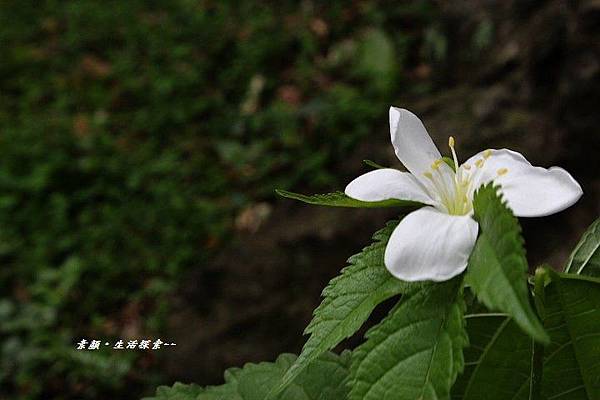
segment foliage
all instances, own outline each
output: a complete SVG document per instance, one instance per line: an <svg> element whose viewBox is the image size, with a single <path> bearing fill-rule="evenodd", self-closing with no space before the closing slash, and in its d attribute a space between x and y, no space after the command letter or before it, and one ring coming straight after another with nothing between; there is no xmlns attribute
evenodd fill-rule
<svg viewBox="0 0 600 400"><path fill-rule="evenodd" d="M570 275L562 275L552 274L552 282L544 289L543 300L543 318L545 327L552 335L552 344L544 349L544 373L542 383L542 396L549 397L559 394L568 393L569 399L588 399L595 400L600 399L600 385L598 381L600 374L600 366L597 361L600 357L600 349L598 337L600 330L600 280L596 279Z"/></svg>
<svg viewBox="0 0 600 400"><path fill-rule="evenodd" d="M283 197L298 200L309 204L336 207L363 208L396 207L404 207L408 209L418 208L419 203L411 201L391 199L375 202L367 202L354 199L349 197L342 192L336 192L325 194L318 194L310 196L291 192L283 190L276 190L276 193Z"/></svg>
<svg viewBox="0 0 600 400"><path fill-rule="evenodd" d="M226 399L293 398L288 392L299 385L306 398L312 398L309 393L328 393L329 384L341 381L324 378L327 372L310 377L311 367L332 354L326 352L357 331L378 303L400 293L402 297L386 318L365 333L365 342L351 352L342 381L346 390L335 395L353 400L452 399L506 399L539 400L543 398L600 399L600 388L597 378L600 374L600 279L576 274L559 274L543 267L535 271L533 295L526 277L527 265L518 222L503 200L498 187L488 184L478 190L473 200L474 217L482 228L469 262L468 271L448 281L415 284L399 281L386 271L383 259L386 243L398 222L392 222L374 235L374 243L349 260L350 265L331 281L323 293L324 299L306 330L311 335L299 357L290 359L285 368L277 368L281 358L274 365L264 364L265 369L276 369L278 373L250 373L255 367L245 367L239 376L261 376L250 381L244 394L240 392L241 380L234 371L229 373L223 386L205 389L215 393L215 397L204 397L203 391L194 398ZM569 265L576 259L581 266L575 271L594 273L594 268L586 269L587 261L592 258L600 240L594 223L574 252ZM463 288L464 282L469 284L466 297ZM176 388L160 390L169 395ZM502 311L492 313L485 306ZM304 201L303 196L289 196Z"/></svg>
<svg viewBox="0 0 600 400"><path fill-rule="evenodd" d="M487 312L467 315L467 324L471 345L466 354L466 362L469 366L453 388L453 398L467 400L484 398L495 399L532 399L534 372L532 361L538 357L544 366L539 390L543 398L600 399L600 388L595 378L599 374L598 355L600 341L597 334L600 330L600 280L568 274L561 275L541 269L538 278L542 281L536 295L542 301L539 308L545 330L550 334L550 344L545 347L536 347L534 341L520 330L515 322L506 316Z"/></svg>
<svg viewBox="0 0 600 400"><path fill-rule="evenodd" d="M399 400L447 398L454 380L464 367L463 350L468 341L464 327L463 311L464 303L460 289L462 276L447 282L430 286L412 294L405 296L389 316L365 335L367 341L353 352L350 380L352 389L348 399L354 400L367 399L395 399Z"/></svg>
<svg viewBox="0 0 600 400"><path fill-rule="evenodd" d="M201 387L197 385L193 384L188 385L177 382L172 387L164 386L157 388L155 397L147 398L142 400L178 400L197 399L199 395L204 394L205 390Z"/></svg>
<svg viewBox="0 0 600 400"><path fill-rule="evenodd" d="M272 188L302 185L318 190L333 181L331 167L343 161L352 148L381 124L382 112L402 87L405 94L412 89L402 67L423 62L407 56L418 53L422 31L435 16L435 10L427 1L382 13L373 0L362 3L360 13L342 2L315 5L284 1L271 6L254 2L126 1L37 2L28 0L1 2L0 11L2 58L0 65L0 249L3 265L0 275L0 318L5 321L0 328L0 386L9 398L111 398L125 390L131 395L160 380L155 356L138 352L75 352L74 345L81 338L117 339L125 334L151 336L159 335L168 309L168 296L188 270L202 267L232 232L234 216L251 203L273 197ZM410 30L397 29L405 21L411 21Z"/></svg>
<svg viewBox="0 0 600 400"><path fill-rule="evenodd" d="M571 255L564 270L565 272L570 273L587 275L591 276L600 277L600 219L597 219L588 229L584 234L581 240Z"/></svg>
<svg viewBox="0 0 600 400"><path fill-rule="evenodd" d="M349 392L346 397L353 400L382 399L511 399L535 400L546 398L600 399L600 389L596 378L600 372L600 336L600 279L574 274L558 274L545 268L539 268L535 275L533 295L526 276L527 266L518 222L504 202L497 186L489 184L478 189L474 199L474 217L482 228L466 273L446 282L413 284L402 282L387 274L383 262L384 248L397 223L393 222L375 234L373 244L349 260L350 264L323 292L324 300L306 331L311 335L300 356L286 372L267 385L273 389L262 393L272 400L297 383L317 357L357 331L377 304L391 296L402 294L402 297L386 318L367 332L364 343L353 350L346 382ZM586 270L587 261L593 257L599 241L595 222L575 250L572 259L583 259L577 271L593 273L593 269ZM463 292L463 279L468 284L467 297ZM502 311L492 313L486 306ZM465 316L466 300L470 310ZM397 288L390 291L388 282ZM305 202L303 197L289 196Z"/></svg>
<svg viewBox="0 0 600 400"><path fill-rule="evenodd" d="M474 198L474 218L478 221L481 232L470 258L466 280L481 301L490 309L505 312L523 329L536 340L547 342L548 338L529 302L529 293L525 277L528 269L519 223L497 192L498 188L489 183L477 191Z"/></svg>
<svg viewBox="0 0 600 400"><path fill-rule="evenodd" d="M452 386L451 399L513 399L532 400L544 398L566 398L576 400L600 399L600 388L596 379L599 373L600 341L597 334L600 330L600 280L590 277L557 273L541 268L536 275L536 294L544 328L550 333L551 342L545 349L521 330L515 321L504 314L489 312L481 305L472 305L463 319L464 305L460 288L460 277L445 283L431 285L406 295L382 322L366 333L366 341L351 354L347 351L340 357L326 352L309 365L277 399L343 399L400 399L449 399ZM294 362L295 356L282 354L275 364L248 364L243 370L233 369L226 372L225 386L203 388L176 384L172 388L160 387L154 400L179 399L244 400L264 398L282 379ZM317 367L327 359L323 370ZM292 391L299 387L303 389L298 392Z"/></svg>
<svg viewBox="0 0 600 400"><path fill-rule="evenodd" d="M343 340L352 335L362 326L376 306L387 299L396 295L409 292L418 288L421 284L411 284L397 280L387 272L383 262L385 247L390 236L398 222L394 221L387 224L385 228L374 234L373 238L374 242L360 253L355 255L348 260L349 266L343 269L340 275L332 280L323 292L324 300L314 312L314 317L304 332L311 335L296 362L285 375L282 384L282 388L293 381L297 375L322 353L333 348Z"/></svg>
<svg viewBox="0 0 600 400"><path fill-rule="evenodd" d="M195 385L184 385L177 382L172 388L166 387L159 387L155 397L143 399L146 400L263 400L271 390L295 362L297 356L290 354L284 354L279 356L274 363L246 364L242 369L236 368L229 369L225 373L225 385L201 388ZM338 356L333 353L324 353L318 358L311 361L310 365L300 373L293 384L286 388L276 399L287 400L338 400L346 397L348 390L345 384L350 360L350 352L345 352Z"/></svg>
<svg viewBox="0 0 600 400"><path fill-rule="evenodd" d="M333 166L343 163L356 144L381 128L385 108L401 95L426 92L431 82L416 75L428 75L427 55L440 62L452 53L431 1L421 1L389 8L375 1L326 3L283 1L271 6L256 2L126 1L33 2L5 1L0 6L2 61L0 68L0 254L3 264L0 274L0 397L20 399L47 398L122 398L124 392L133 397L158 381L156 356L142 352L76 351L73 344L82 337L114 339L127 335L158 335L163 325L169 297L186 273L205 264L232 233L234 216L248 204L271 197L273 187L319 190L340 178L332 175ZM598 222L593 225L571 257L564 276L545 272L532 309L518 225L491 189L483 189L475 212L483 231L465 278L486 306L506 312L468 314L463 322L461 297L440 307L441 315L431 313L445 285L410 288L384 274L381 257L392 224L374 237L377 242L352 259L342 275L331 282L307 332L312 335L299 358L284 354L274 363L251 364L228 372L224 386L206 388L180 384L157 390L157 399L265 398L269 393L288 399L339 399L355 387L352 396L358 399L365 388L349 381L349 370L365 385L444 398L461 367L465 320L472 346L465 348L466 366L453 389L453 396L469 398L490 394L486 381L500 388L496 394L535 399L536 391L547 397L597 399L598 319ZM357 331L378 303L399 294L406 294L390 316L372 330L353 356L326 352ZM407 382L401 389L387 375L377 384L370 369L361 368L369 357L415 371L432 366L425 380ZM408 303L438 326L438 334L425 330L422 335L391 335L391 341L403 339L389 354L372 348L386 333L417 324L403 311ZM365 207L341 195L305 196L283 191L283 195L311 203ZM402 351L421 344L432 357L428 364L402 358ZM475 46L482 49L491 39L494 26L481 24ZM489 267L500 284L491 286L482 272ZM546 349L526 334L544 341L543 327L551 337ZM519 371L519 380L505 369L498 372L497 364ZM544 372L539 382L535 371L541 362ZM509 361L505 350L517 350ZM572 277L576 272L593 278Z"/></svg>

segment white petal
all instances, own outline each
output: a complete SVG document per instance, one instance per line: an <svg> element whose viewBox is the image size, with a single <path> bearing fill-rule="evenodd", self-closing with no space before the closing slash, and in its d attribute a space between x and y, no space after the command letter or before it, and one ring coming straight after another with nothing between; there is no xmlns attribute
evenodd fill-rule
<svg viewBox="0 0 600 400"><path fill-rule="evenodd" d="M544 216L556 213L569 207L579 200L583 193L582 188L568 172L558 167L552 167L548 169L532 166L520 153L505 149L500 150L492 150L491 156L484 163L478 181L473 183L475 188L492 180L501 185L504 196L515 215L521 217L535 217ZM498 176L498 171L506 167L507 172L503 176ZM475 159L483 157L483 152L471 159L468 163Z"/></svg>
<svg viewBox="0 0 600 400"><path fill-rule="evenodd" d="M420 184L411 174L393 169L378 169L362 175L355 179L346 186L345 191L346 195L355 199L363 201L379 201L391 199L409 200L429 204L433 203L432 199L428 196Z"/></svg>
<svg viewBox="0 0 600 400"><path fill-rule="evenodd" d="M407 215L393 232L386 247L385 256L385 265L391 274L404 281L419 281L423 280L442 281L450 279L464 271L478 234L478 224L469 216L454 216L443 213L431 207L424 207Z"/></svg>
<svg viewBox="0 0 600 400"><path fill-rule="evenodd" d="M422 180L422 174L428 170L433 162L441 157L441 155L428 133L420 119L410 111L394 107L390 107L389 113L391 140L396 154L398 158L409 171L419 179Z"/></svg>

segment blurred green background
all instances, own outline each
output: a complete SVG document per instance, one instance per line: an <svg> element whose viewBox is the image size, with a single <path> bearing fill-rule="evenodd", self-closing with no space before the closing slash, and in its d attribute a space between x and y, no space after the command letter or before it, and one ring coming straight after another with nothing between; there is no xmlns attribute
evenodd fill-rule
<svg viewBox="0 0 600 400"><path fill-rule="evenodd" d="M523 152L536 164L565 166L584 185L585 199L567 212L544 220L523 221L532 264L547 261L559 268L581 231L599 214L599 82L600 8L596 2L530 1L483 2L299 1L1 1L0 5L0 399L77 399L134 398L152 394L156 385L182 380L203 384L218 383L224 367L274 358L280 351L298 352L303 342L301 334L325 284L394 212L312 209L275 198L274 188L311 192L341 190L350 179L366 170L362 157L396 167L387 132L387 108L392 104L417 111L440 146L454 134L463 159L482 148L507 146ZM177 347L158 351L122 350L76 351L80 339L160 339L177 342Z"/></svg>

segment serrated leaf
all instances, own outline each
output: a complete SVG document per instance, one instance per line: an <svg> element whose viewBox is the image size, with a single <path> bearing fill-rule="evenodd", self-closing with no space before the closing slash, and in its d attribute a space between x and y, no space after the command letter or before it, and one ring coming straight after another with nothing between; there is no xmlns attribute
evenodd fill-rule
<svg viewBox="0 0 600 400"><path fill-rule="evenodd" d="M298 399L304 399L304 397L300 397L300 390L305 394L309 396L307 399L324 400L338 400L347 398L349 389L346 383L349 373L351 358L351 351L345 351L339 356L328 351L307 366L290 387L299 392ZM278 398L282 400L293 399L289 394L289 389Z"/></svg>
<svg viewBox="0 0 600 400"><path fill-rule="evenodd" d="M225 377L226 383L222 385L218 386L211 386L207 387L205 392L202 393L197 396L196 400L245 400L242 396L238 388L238 383L236 373L238 372L226 372Z"/></svg>
<svg viewBox="0 0 600 400"><path fill-rule="evenodd" d="M464 299L459 292L461 276L451 281L436 284L403 297L401 301L380 324L368 331L366 335L367 340L353 352L349 381L351 386L349 400L381 400L448 399L451 386L464 365L463 348L468 342L464 328Z"/></svg>
<svg viewBox="0 0 600 400"><path fill-rule="evenodd" d="M541 394L543 399L572 400L600 400L600 304L600 280L572 275L552 273L552 281L543 291L543 324L550 335L551 343L543 350L543 367ZM472 346L465 352L466 368L451 391L454 399L469 400L481 399L492 400L532 400L530 390L534 342L508 318L493 313L479 313L471 317L467 316L467 329Z"/></svg>
<svg viewBox="0 0 600 400"><path fill-rule="evenodd" d="M163 386L158 388L155 397L142 400L264 400L273 387L278 385L286 371L292 366L296 359L294 354L281 354L274 363L263 362L258 364L248 363L242 368L230 368L225 373L225 384L218 386L210 386L206 388L202 388L194 384L188 385L177 383L172 387ZM349 390L345 384L350 363L351 352L347 351L339 355L328 352L323 354L311 363L281 395L275 398L279 400L337 400L346 398Z"/></svg>
<svg viewBox="0 0 600 400"><path fill-rule="evenodd" d="M363 249L361 253L354 255L348 260L349 266L343 269L340 275L331 280L323 292L324 300L314 312L314 317L304 332L311 335L294 366L287 373L284 378L280 389L287 385L314 359L324 352L333 348L343 340L355 333L363 324L377 305L393 296L424 286L422 283L409 283L401 281L391 275L387 270L384 264L384 251L390 236L394 229L398 225L398 221L387 222L387 226L373 235L374 243Z"/></svg>
<svg viewBox="0 0 600 400"><path fill-rule="evenodd" d="M600 277L600 219L597 219L588 229L583 236L571 255L564 270L567 273L579 274L591 276Z"/></svg>
<svg viewBox="0 0 600 400"><path fill-rule="evenodd" d="M488 184L477 191L474 197L474 217L479 223L481 232L470 258L466 280L481 302L485 304L489 309L504 312L511 316L520 327L531 336L541 342L548 343L548 336L535 313L529 300L529 292L526 280L528 269L520 226L517 220L503 201L498 192L498 187Z"/></svg>
<svg viewBox="0 0 600 400"><path fill-rule="evenodd" d="M542 395L548 398L564 400L600 400L600 280L563 274L554 274L552 281L544 290L544 303L545 313L544 324L552 339L551 344L545 349L544 370L542 381Z"/></svg>
<svg viewBox="0 0 600 400"><path fill-rule="evenodd" d="M276 192L280 196L296 200L315 205L337 207L360 208L401 207L411 209L415 209L423 205L419 203L412 201L393 199L374 202L367 202L354 199L349 197L344 193L339 191L325 194L305 195L277 189Z"/></svg>
<svg viewBox="0 0 600 400"><path fill-rule="evenodd" d="M177 381L172 387L164 386L157 387L156 394L154 397L143 398L142 400L194 400L205 390L199 386L195 384L184 384Z"/></svg>
<svg viewBox="0 0 600 400"><path fill-rule="evenodd" d="M284 375L296 360L296 356L292 354L281 354L274 363L263 362L258 364L246 364L243 369L237 368L229 369L225 375L226 384L219 386L209 387L197 397L197 400L264 400L275 385L279 383ZM347 377L350 360L350 352L344 352L339 356L333 353L325 353L311 363L276 399L281 400L334 400L346 398L348 390L344 382Z"/></svg>

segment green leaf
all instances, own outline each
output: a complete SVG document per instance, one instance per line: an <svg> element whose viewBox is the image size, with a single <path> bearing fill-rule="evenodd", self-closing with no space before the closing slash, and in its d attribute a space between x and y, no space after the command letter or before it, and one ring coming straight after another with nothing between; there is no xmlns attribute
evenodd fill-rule
<svg viewBox="0 0 600 400"><path fill-rule="evenodd" d="M551 273L553 281L544 289L544 325L551 334L552 343L545 349L544 370L542 381L542 395L547 398L571 400L600 400L600 279L571 275Z"/></svg>
<svg viewBox="0 0 600 400"><path fill-rule="evenodd" d="M485 400L529 399L529 378L531 371L531 359L533 344L533 340L525 334L513 320L501 314L490 313L467 316L467 329L471 346L465 353L466 371L458 378L455 386L452 390L453 398L465 400Z"/></svg>
<svg viewBox="0 0 600 400"><path fill-rule="evenodd" d="M210 386L204 389L196 385L185 385L177 383L172 387L161 387L157 389L156 397L143 400L264 400L271 389L278 384L285 373L296 360L296 356L292 354L281 354L274 363L263 362L258 364L247 363L243 368L231 368L225 372L225 384L218 386ZM281 400L336 400L346 398L349 390L345 384L350 362L350 352L346 351L339 356L330 352L322 354L318 359L314 360L282 394L275 399Z"/></svg>
<svg viewBox="0 0 600 400"><path fill-rule="evenodd" d="M508 318L505 314L499 313L479 312L477 313L469 313L465 315L466 324L469 340L469 345L464 351L465 365L463 373L458 377L456 382L452 388L452 398L458 400L463 399L470 378L486 351L486 347L491 342L502 325Z"/></svg>
<svg viewBox="0 0 600 400"><path fill-rule="evenodd" d="M141 399L144 400L190 400L195 399L205 390L199 386L195 384L185 384L177 382L171 387L165 386L161 386L157 388L155 397Z"/></svg>
<svg viewBox="0 0 600 400"><path fill-rule="evenodd" d="M348 260L349 266L343 269L340 275L331 280L323 292L324 300L314 312L314 317L304 332L311 335L294 365L286 374L280 389L287 385L309 364L322 353L333 348L343 340L356 332L363 324L377 305L393 296L424 286L424 283L409 283L401 281L391 275L387 270L384 264L384 251L390 236L394 229L398 225L398 221L387 222L387 226L373 235L374 243L363 249L361 253L354 255Z"/></svg>
<svg viewBox="0 0 600 400"><path fill-rule="evenodd" d="M463 349L468 343L463 318L464 302L460 288L462 276L447 282L434 284L429 287L405 296L382 322L367 332L367 341L353 352L349 381L351 386L350 400L381 400L448 399L451 386L464 366Z"/></svg>
<svg viewBox="0 0 600 400"><path fill-rule="evenodd" d="M325 206L357 208L370 208L393 207L404 207L412 209L415 209L421 206L422 204L412 201L392 199L388 200L373 202L360 201L349 197L344 192L335 192L326 194L306 195L291 192L283 190L277 189L276 193L283 197L298 200L310 204Z"/></svg>
<svg viewBox="0 0 600 400"><path fill-rule="evenodd" d="M600 279L548 272L552 277L551 282L537 295L544 326L550 335L550 344L543 350L543 372L541 382L541 398L563 400L600 400L600 303ZM480 399L493 400L523 400L538 399L529 394L533 371L531 367L534 345L532 339L522 332L512 320L503 315L482 312L466 316L468 334L472 346L465 351L465 370L452 390L453 399L470 400Z"/></svg>
<svg viewBox="0 0 600 400"><path fill-rule="evenodd" d="M566 273L581 274L591 276L600 277L600 219L597 219L588 229L584 234L570 257L564 270Z"/></svg>
<svg viewBox="0 0 600 400"><path fill-rule="evenodd" d="M529 300L529 292L526 280L528 268L519 224L498 193L498 188L488 184L477 191L474 197L474 217L479 223L481 232L470 258L466 280L481 302L485 304L490 310L497 310L509 314L522 329L535 339L544 343L548 342L548 336L535 313Z"/></svg>
<svg viewBox="0 0 600 400"><path fill-rule="evenodd" d="M282 393L278 398L282 400L291 400L295 399L302 400L334 400L345 399L350 391L346 383L349 373L351 358L351 351L345 351L339 356L334 353L328 352L322 354L315 360L309 364L287 390ZM259 399L264 400L265 396Z"/></svg>
<svg viewBox="0 0 600 400"><path fill-rule="evenodd" d="M295 362L297 356L290 354L283 354L273 363L246 364L243 369L230 369L226 374L226 384L219 387L210 387L201 395L196 400L264 400L272 389L280 382L283 376ZM339 356L332 353L326 353L312 362L284 392L275 399L288 400L336 400L346 397L348 390L344 382L347 377L350 358L350 353L346 352Z"/></svg>

